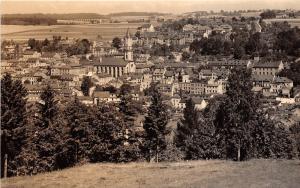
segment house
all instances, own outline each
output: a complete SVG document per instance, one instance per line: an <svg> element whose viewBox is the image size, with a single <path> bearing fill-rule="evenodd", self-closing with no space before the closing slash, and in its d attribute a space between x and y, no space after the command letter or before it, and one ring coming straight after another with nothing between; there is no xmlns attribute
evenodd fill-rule
<svg viewBox="0 0 300 188"><path fill-rule="evenodd" d="M40 96L43 91L43 86L39 85L35 85L25 84L24 87L26 88L27 92L27 101L30 102L39 102L40 100Z"/></svg>
<svg viewBox="0 0 300 188"><path fill-rule="evenodd" d="M152 74L143 74L142 80L140 84L140 91L144 91L142 90L149 88L152 82Z"/></svg>
<svg viewBox="0 0 300 188"><path fill-rule="evenodd" d="M151 65L146 63L139 63L137 64L136 65L136 73L143 73L150 72Z"/></svg>
<svg viewBox="0 0 300 188"><path fill-rule="evenodd" d="M153 25L151 24L145 24L140 27L138 27L138 31L142 32L140 33L149 32L155 32L155 29Z"/></svg>
<svg viewBox="0 0 300 188"><path fill-rule="evenodd" d="M157 87L158 91L166 95L171 96L172 96L173 92L172 94L172 85L168 84L159 83L158 85L157 83Z"/></svg>
<svg viewBox="0 0 300 188"><path fill-rule="evenodd" d="M175 95L171 98L171 103L173 107L173 108L178 109L180 109L181 106L179 104L181 100L180 96L177 94Z"/></svg>
<svg viewBox="0 0 300 188"><path fill-rule="evenodd" d="M41 59L46 60L60 59L61 57L58 53L50 52L43 52L41 55Z"/></svg>
<svg viewBox="0 0 300 188"><path fill-rule="evenodd" d="M35 51L27 50L28 51L24 51L22 55L24 60L27 60L29 58L38 58L42 55L41 54Z"/></svg>
<svg viewBox="0 0 300 188"><path fill-rule="evenodd" d="M163 79L166 71L166 68L159 67L157 68L153 71L153 78L152 76L153 81L159 81Z"/></svg>
<svg viewBox="0 0 300 188"><path fill-rule="evenodd" d="M22 80L20 81L24 84L35 85L37 83L42 81L42 76L35 75L34 73L27 73L25 74L21 74L14 76L15 79Z"/></svg>
<svg viewBox="0 0 300 188"><path fill-rule="evenodd" d="M192 97L192 100L195 106L195 109L200 110L201 110L205 109L208 104L207 100L206 100L201 97Z"/></svg>
<svg viewBox="0 0 300 188"><path fill-rule="evenodd" d="M183 110L185 107L186 100L180 98L179 95L175 95L175 96L171 98L171 103L174 109L179 110Z"/></svg>
<svg viewBox="0 0 300 188"><path fill-rule="evenodd" d="M217 77L216 71L215 73L212 69L201 69L199 73L199 77L200 81L202 79L216 79Z"/></svg>
<svg viewBox="0 0 300 188"><path fill-rule="evenodd" d="M254 64L252 68L252 73L256 75L270 75L274 76L282 70L284 69L284 65L282 61L278 61L274 62L267 62L263 63L259 62Z"/></svg>
<svg viewBox="0 0 300 188"><path fill-rule="evenodd" d="M278 97L278 95L283 96L290 97L290 94L293 87L293 81L285 77L274 77L272 82L270 84L270 92L276 94Z"/></svg>
<svg viewBox="0 0 300 188"><path fill-rule="evenodd" d="M92 79L94 80L93 82L98 85L105 85L112 81L113 79L114 81L114 77L111 76L111 75L103 73L99 74L96 74L92 75Z"/></svg>
<svg viewBox="0 0 300 188"><path fill-rule="evenodd" d="M207 85L203 82L181 82L177 84L179 85L179 89L180 90L184 91L190 94L197 95L201 95L205 94L205 85ZM179 92L178 90L177 92Z"/></svg>
<svg viewBox="0 0 300 188"><path fill-rule="evenodd" d="M162 83L168 84L172 84L174 82L175 76L174 72L172 71L166 71L164 75L164 77L162 81Z"/></svg>
<svg viewBox="0 0 300 188"><path fill-rule="evenodd" d="M180 62L182 57L182 53L178 52L172 52L173 58L174 56L174 61L178 63L179 62Z"/></svg>
<svg viewBox="0 0 300 188"><path fill-rule="evenodd" d="M94 91L93 96L92 94L93 98L93 101L95 105L99 105L101 101L102 102L119 102L120 100L115 93L111 93L107 91Z"/></svg>
<svg viewBox="0 0 300 188"><path fill-rule="evenodd" d="M45 67L48 65L46 63L42 63L39 59L40 58L28 58L26 61L26 62L29 66L31 68L41 67Z"/></svg>
<svg viewBox="0 0 300 188"><path fill-rule="evenodd" d="M59 76L63 75L70 74L70 71L71 67L66 65L54 65L56 66L51 66L50 69L50 75L53 76Z"/></svg>
<svg viewBox="0 0 300 188"><path fill-rule="evenodd" d="M92 97L88 96L77 96L78 100L82 103L88 106L90 106L94 105L94 102Z"/></svg>

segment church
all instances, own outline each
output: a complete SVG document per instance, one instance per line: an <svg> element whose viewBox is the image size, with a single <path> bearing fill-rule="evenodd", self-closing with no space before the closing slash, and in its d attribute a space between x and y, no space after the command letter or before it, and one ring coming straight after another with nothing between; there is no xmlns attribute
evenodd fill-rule
<svg viewBox="0 0 300 188"><path fill-rule="evenodd" d="M136 70L136 65L133 60L133 54L132 45L133 41L128 29L124 38L124 58L104 57L100 57L99 61L95 63L94 64L95 69L97 74L105 73L110 75L116 78L122 76L123 74L134 73Z"/></svg>

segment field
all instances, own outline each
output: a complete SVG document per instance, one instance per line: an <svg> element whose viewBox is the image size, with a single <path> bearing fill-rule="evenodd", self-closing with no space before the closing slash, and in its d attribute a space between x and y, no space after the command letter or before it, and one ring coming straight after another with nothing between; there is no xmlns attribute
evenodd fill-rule
<svg viewBox="0 0 300 188"><path fill-rule="evenodd" d="M63 37L76 38L87 38L92 40L96 39L98 35L102 36L103 40L110 40L116 36L123 37L125 34L128 28L133 35L136 31L137 27L138 27L143 23L137 23L139 24L133 23L124 24L116 23L112 23L110 24L88 25L64 25L42 26L34 26L12 25L1 25L1 36L2 40L5 39L10 40L8 39L21 40L27 40L30 38L43 39L48 38L52 38L53 35L59 35Z"/></svg>
<svg viewBox="0 0 300 188"><path fill-rule="evenodd" d="M74 187L80 188L86 187L95 188L104 187L125 188L146 187L150 188L165 187L192 188L213 188L218 187L227 188L298 188L300 184L300 160L254 160L243 162L224 161L216 160L210 161L198 161L174 163L143 163L113 164L109 163L89 164L59 171L32 176L8 178L2 181L2 188L35 188L39 187L48 188L52 188L61 187L65 188Z"/></svg>
<svg viewBox="0 0 300 188"><path fill-rule="evenodd" d="M277 18L279 19L265 19L264 21L269 24L269 23L274 22L282 22L287 21L291 26L292 27L296 27L297 25L300 29L300 18L290 19L281 19Z"/></svg>

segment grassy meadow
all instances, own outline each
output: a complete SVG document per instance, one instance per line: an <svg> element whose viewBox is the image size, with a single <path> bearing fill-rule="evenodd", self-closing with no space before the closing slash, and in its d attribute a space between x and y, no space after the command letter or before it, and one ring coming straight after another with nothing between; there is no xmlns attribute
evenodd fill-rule
<svg viewBox="0 0 300 188"><path fill-rule="evenodd" d="M88 164L55 172L40 174L35 176L15 177L1 180L2 188L58 188L56 187L69 188L74 187L81 188L85 187L96 188L102 187L109 188L137 188L141 187L154 188L160 187L187 188L217 188L215 187L229 188L298 188L300 184L300 160L252 160L244 162L239 162L216 160L204 161L194 161L167 163L140 163L118 164L106 163Z"/></svg>
<svg viewBox="0 0 300 188"><path fill-rule="evenodd" d="M133 35L136 31L137 27L143 24L141 23L130 23L126 24L116 23L109 23L111 24L87 25L63 25L41 26L34 26L12 25L1 25L1 36L2 40L4 39L11 40L9 39L18 40L27 40L30 38L43 39L48 38L52 38L53 35L59 35L63 37L76 38L85 38L93 40L97 38L98 35L102 36L103 40L110 40L116 36L123 37L125 34L128 28Z"/></svg>

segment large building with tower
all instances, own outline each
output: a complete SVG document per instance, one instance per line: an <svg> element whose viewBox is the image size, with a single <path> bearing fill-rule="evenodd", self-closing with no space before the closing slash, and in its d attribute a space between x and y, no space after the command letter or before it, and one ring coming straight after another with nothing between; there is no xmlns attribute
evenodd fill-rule
<svg viewBox="0 0 300 188"><path fill-rule="evenodd" d="M104 57L100 57L98 62L95 63L94 66L98 74L105 73L117 78L118 77L122 76L123 74L134 73L136 70L136 65L133 61L132 41L132 38L129 32L129 30L128 29L124 38L124 58Z"/></svg>

